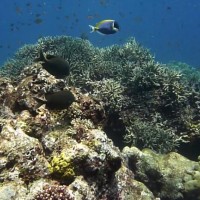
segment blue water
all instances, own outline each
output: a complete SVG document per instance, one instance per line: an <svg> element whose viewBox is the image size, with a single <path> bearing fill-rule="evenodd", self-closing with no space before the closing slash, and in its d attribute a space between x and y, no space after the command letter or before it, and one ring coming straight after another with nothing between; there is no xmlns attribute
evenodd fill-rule
<svg viewBox="0 0 200 200"><path fill-rule="evenodd" d="M179 61L187 63L195 67L200 67L200 0L107 0L48 0L44 1L34 0L2 0L0 6L0 66L10 57L12 57L18 48L25 44L35 43L39 37L45 36L66 35L77 37L83 36L87 38L96 46L100 47L115 44L123 44L129 37L133 37L145 47L150 49L156 60L165 63L172 61ZM117 20L122 30L114 35L104 36L97 33L90 33L88 25L93 25L103 19L113 19Z"/></svg>

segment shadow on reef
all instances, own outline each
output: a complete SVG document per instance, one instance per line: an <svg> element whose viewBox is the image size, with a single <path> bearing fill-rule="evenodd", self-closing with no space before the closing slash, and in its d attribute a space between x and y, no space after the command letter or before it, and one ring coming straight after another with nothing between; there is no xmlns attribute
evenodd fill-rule
<svg viewBox="0 0 200 200"><path fill-rule="evenodd" d="M126 127L125 126L122 120L120 120L118 114L113 114L109 116L105 124L104 125L103 129L111 140L113 141L114 145L118 147L122 150L125 146L126 145L124 141L124 137L123 135L125 132Z"/></svg>
<svg viewBox="0 0 200 200"><path fill-rule="evenodd" d="M198 156L200 156L200 138L199 138L195 139L195 140L188 143L181 143L177 150L178 152L179 153L184 156L191 160L196 161L198 161Z"/></svg>

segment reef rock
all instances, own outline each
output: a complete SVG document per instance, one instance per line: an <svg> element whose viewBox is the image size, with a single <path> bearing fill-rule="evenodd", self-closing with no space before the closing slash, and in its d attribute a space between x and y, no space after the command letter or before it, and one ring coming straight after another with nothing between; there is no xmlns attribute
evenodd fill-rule
<svg viewBox="0 0 200 200"><path fill-rule="evenodd" d="M200 199L200 162L195 162L188 159L184 157L177 153L173 152L164 155L158 154L148 149L141 151L135 147L130 148L126 146L123 150L124 157L126 158L129 167L135 175L136 180L143 182L154 194L162 199L168 199L172 200L179 199Z"/></svg>
<svg viewBox="0 0 200 200"><path fill-rule="evenodd" d="M113 143L102 129L102 121L105 120L104 109L98 101L94 100L87 94L83 94L76 88L70 89L66 81L61 79L58 80L49 74L42 68L37 63L24 69L17 82L2 79L1 84L3 87L0 94L0 101L4 103L1 109L2 110L0 120L1 131L0 138L0 178L1 182L0 191L0 199L23 199L30 200L37 199L41 200L48 199L85 199L141 199L148 200L155 199L151 191L142 183L136 180L132 171L127 168L124 160L119 149L113 145ZM61 109L57 107L55 109L49 108L47 104L38 105L38 98L48 93L56 93L67 89L74 97L74 101L67 107Z"/></svg>

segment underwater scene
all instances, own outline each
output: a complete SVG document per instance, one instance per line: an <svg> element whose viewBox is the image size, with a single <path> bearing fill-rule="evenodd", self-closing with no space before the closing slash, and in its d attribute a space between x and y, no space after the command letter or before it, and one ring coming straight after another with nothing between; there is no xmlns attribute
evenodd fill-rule
<svg viewBox="0 0 200 200"><path fill-rule="evenodd" d="M196 0L88 0L53 0L49 1L11 0L2 0L0 7L0 22L1 26L0 49L0 200L200 200L200 44L200 1Z"/></svg>

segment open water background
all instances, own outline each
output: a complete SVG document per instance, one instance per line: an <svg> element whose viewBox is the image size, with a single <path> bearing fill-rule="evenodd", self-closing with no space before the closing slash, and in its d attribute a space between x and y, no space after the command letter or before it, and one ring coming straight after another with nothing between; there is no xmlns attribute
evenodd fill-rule
<svg viewBox="0 0 200 200"><path fill-rule="evenodd" d="M135 37L137 42L150 49L157 61L164 63L172 61L181 61L196 67L200 66L200 0L107 0L49 0L44 1L34 0L2 0L0 6L0 66L9 58L12 57L18 48L25 44L31 44L36 42L38 38L45 36L66 35L77 37L83 37L89 39L91 43L98 47L102 47L117 44L123 44L129 37ZM95 33L91 34L88 25L93 25L104 19L113 19L117 20L121 28L120 32L114 35L105 36Z"/></svg>

